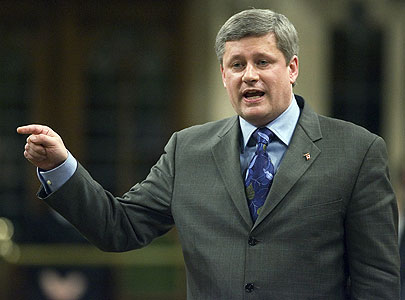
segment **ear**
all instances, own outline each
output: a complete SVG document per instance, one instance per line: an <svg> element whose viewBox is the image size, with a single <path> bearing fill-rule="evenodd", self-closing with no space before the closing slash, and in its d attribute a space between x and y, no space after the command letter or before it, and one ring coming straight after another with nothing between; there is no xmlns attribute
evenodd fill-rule
<svg viewBox="0 0 405 300"><path fill-rule="evenodd" d="M222 64L220 64L220 68L223 84L224 88L226 88L225 72Z"/></svg>
<svg viewBox="0 0 405 300"><path fill-rule="evenodd" d="M299 65L298 58L295 54L292 59L290 61L288 67L289 71L290 83L293 84L294 84L298 76L299 72Z"/></svg>

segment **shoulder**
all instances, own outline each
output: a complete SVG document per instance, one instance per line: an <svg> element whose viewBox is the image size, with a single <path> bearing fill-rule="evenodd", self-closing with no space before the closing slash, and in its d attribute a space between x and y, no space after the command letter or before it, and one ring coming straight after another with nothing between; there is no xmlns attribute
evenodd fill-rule
<svg viewBox="0 0 405 300"><path fill-rule="evenodd" d="M327 148L333 148L339 151L340 150L346 157L349 160L347 156L356 157L358 154L360 158L362 158L367 156L375 158L381 158L385 161L387 161L388 157L386 144L383 138L358 125L345 121L323 116L319 116L319 120L321 125L323 136L322 143Z"/></svg>
<svg viewBox="0 0 405 300"><path fill-rule="evenodd" d="M174 133L165 148L166 152L174 151L178 154L185 152L190 152L201 153L205 151L211 151L211 148L221 140L221 138L227 135L232 136L232 138L238 139L240 128L237 115L232 117L199 125L195 125L181 130Z"/></svg>
<svg viewBox="0 0 405 300"><path fill-rule="evenodd" d="M362 127L351 122L346 121L339 119L334 118L321 115L318 115L319 123L322 130L323 135L329 136L333 136L337 138L341 137L342 138L348 138L364 140L373 140L377 138L377 135Z"/></svg>
<svg viewBox="0 0 405 300"><path fill-rule="evenodd" d="M227 134L234 126L238 126L238 116L234 116L228 118L216 121L210 122L204 124L196 125L186 128L177 132L177 138L182 141L198 141L198 143L206 142L212 140L219 138Z"/></svg>
<svg viewBox="0 0 405 300"><path fill-rule="evenodd" d="M373 145L379 148L386 148L385 141L381 137L376 134L371 132L363 127L350 122L325 116L319 115L319 121L324 141L330 144L334 145L338 145L342 150L344 149L354 151L368 152L368 151Z"/></svg>
<svg viewBox="0 0 405 300"><path fill-rule="evenodd" d="M321 140L324 142L329 142L333 144L337 143L343 145L346 143L351 143L351 145L370 144L380 137L364 128L351 122L322 115L314 112L307 102L304 102L302 98L298 96L297 100L302 110L299 122L298 123L309 136L314 140Z"/></svg>

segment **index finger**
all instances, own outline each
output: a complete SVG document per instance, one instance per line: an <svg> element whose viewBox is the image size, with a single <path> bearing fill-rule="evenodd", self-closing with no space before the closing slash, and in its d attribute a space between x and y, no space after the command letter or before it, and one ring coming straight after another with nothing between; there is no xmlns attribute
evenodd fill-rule
<svg viewBox="0 0 405 300"><path fill-rule="evenodd" d="M51 136L55 136L55 134L48 126L35 124L30 124L32 125L27 125L18 127L17 129L17 133L22 134L33 134L37 135L39 134L43 134Z"/></svg>

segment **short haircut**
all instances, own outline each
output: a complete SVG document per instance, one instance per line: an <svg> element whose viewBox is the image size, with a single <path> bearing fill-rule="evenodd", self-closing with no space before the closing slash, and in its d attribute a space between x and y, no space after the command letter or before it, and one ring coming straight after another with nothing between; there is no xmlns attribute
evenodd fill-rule
<svg viewBox="0 0 405 300"><path fill-rule="evenodd" d="M215 45L215 49L217 57L221 65L223 64L223 57L225 50L225 43L228 41L236 41L249 36L262 36L270 33L274 33L277 43L277 47L283 54L288 65L293 56L298 54L299 50L298 39L298 35L296 30L292 23L283 15L267 9L249 9L240 12L234 15L226 21L217 34Z"/></svg>

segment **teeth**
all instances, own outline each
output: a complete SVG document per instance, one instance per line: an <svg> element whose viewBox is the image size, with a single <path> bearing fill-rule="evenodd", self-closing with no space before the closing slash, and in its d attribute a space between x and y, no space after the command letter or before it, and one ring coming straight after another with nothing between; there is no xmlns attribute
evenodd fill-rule
<svg viewBox="0 0 405 300"><path fill-rule="evenodd" d="M252 91L250 92L246 92L244 95L245 97L253 100L261 97L265 94L264 93L259 91Z"/></svg>

